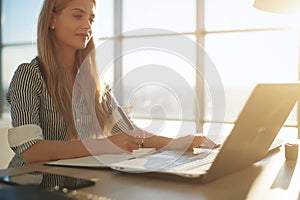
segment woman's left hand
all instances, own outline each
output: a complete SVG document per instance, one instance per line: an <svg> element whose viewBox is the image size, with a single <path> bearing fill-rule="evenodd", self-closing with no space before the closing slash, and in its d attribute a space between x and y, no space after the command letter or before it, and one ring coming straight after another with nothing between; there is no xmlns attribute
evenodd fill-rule
<svg viewBox="0 0 300 200"><path fill-rule="evenodd" d="M202 148L213 149L219 146L218 144L217 144L209 138L205 136L195 136L191 145L190 144L190 148L200 147Z"/></svg>
<svg viewBox="0 0 300 200"><path fill-rule="evenodd" d="M183 137L177 138L171 141L166 147L171 149L183 151L193 152L193 151L195 147L199 147L203 148L212 149L218 147L218 145L209 138L205 136L197 136L189 135ZM170 147L167 147L168 146Z"/></svg>

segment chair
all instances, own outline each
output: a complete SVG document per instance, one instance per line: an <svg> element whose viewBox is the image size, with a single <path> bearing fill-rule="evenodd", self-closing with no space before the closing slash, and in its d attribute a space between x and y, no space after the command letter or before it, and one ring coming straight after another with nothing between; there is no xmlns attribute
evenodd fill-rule
<svg viewBox="0 0 300 200"><path fill-rule="evenodd" d="M14 155L14 153L11 149L8 143L7 131L9 127L6 127L4 128L0 126L0 169L4 169L7 168L10 161Z"/></svg>

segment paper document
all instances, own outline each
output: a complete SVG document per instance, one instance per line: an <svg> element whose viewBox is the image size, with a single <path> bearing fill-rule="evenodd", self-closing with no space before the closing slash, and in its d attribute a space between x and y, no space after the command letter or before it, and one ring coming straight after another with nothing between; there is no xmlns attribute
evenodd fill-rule
<svg viewBox="0 0 300 200"><path fill-rule="evenodd" d="M46 163L46 165L54 165L65 166L82 167L86 167L103 168L110 167L111 164L114 163L118 162L135 158L153 153L157 150L154 148L141 148L137 150L133 150L133 153L112 154L99 154L99 155L83 157L68 159L59 160Z"/></svg>

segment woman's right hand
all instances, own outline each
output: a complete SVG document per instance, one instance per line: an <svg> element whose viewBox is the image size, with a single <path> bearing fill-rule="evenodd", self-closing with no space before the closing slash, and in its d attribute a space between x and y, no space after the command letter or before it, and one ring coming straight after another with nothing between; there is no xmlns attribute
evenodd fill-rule
<svg viewBox="0 0 300 200"><path fill-rule="evenodd" d="M112 144L126 152L131 152L134 150L139 149L144 141L144 131L142 130L133 130L125 133L124 132L114 135L108 137L108 138Z"/></svg>

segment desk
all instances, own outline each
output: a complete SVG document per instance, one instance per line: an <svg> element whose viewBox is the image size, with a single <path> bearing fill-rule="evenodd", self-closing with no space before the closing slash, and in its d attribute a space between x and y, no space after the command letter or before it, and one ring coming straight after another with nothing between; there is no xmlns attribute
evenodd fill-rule
<svg viewBox="0 0 300 200"><path fill-rule="evenodd" d="M300 171L299 162L291 161L286 161L284 155L284 148L281 149L269 154L263 160L258 162L247 168L207 184L192 183L175 180L170 180L163 178L159 178L150 174L146 175L138 174L128 174L110 170L90 169L62 167L46 166L39 164L30 165L23 167L0 170L0 176L11 174L16 174L36 170L41 170L47 172L52 172L60 174L96 180L96 185L80 189L82 191L117 200L149 199L154 200L165 199L170 200L189 199L187 200L212 199L273 199L279 199L300 200ZM1 184L0 187L9 187L9 186Z"/></svg>

